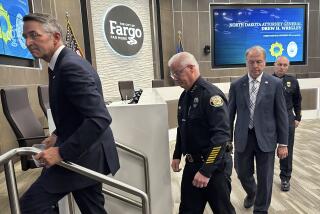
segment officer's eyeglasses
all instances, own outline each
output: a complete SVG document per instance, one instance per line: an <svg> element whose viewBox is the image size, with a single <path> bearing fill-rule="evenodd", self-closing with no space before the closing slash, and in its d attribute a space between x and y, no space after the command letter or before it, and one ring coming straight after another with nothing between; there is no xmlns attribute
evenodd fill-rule
<svg viewBox="0 0 320 214"><path fill-rule="evenodd" d="M192 66L194 65L186 65L186 66L179 70L174 72L175 71L170 71L170 75L172 79L176 80L178 78L182 76L183 72L187 67Z"/></svg>

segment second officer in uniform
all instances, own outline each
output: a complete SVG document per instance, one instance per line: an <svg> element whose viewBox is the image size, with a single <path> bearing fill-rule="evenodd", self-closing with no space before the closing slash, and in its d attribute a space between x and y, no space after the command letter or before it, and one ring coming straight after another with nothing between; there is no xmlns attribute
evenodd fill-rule
<svg viewBox="0 0 320 214"><path fill-rule="evenodd" d="M281 190L284 191L290 191L290 182L292 171L293 150L294 140L295 128L297 128L301 120L301 103L302 99L299 84L297 79L290 75L286 74L288 70L290 64L288 59L284 56L280 56L275 63L275 71L274 75L282 80L287 108L288 114L289 125L288 148L288 157L284 159L280 159L280 168Z"/></svg>
<svg viewBox="0 0 320 214"><path fill-rule="evenodd" d="M193 55L187 52L182 52L175 55L169 60L168 65L171 71L171 76L184 90L180 97L178 107L178 123L176 145L171 166L174 172L180 171L180 164L181 156L185 154L186 160L181 185L181 201L179 209L179 214L203 214L207 201L213 212L219 214L231 214L236 212L230 201L230 193L231 189L230 182L224 172L225 164L225 154L226 144L230 139L230 131L228 113L227 101L224 95L219 89L203 79L200 75L199 66Z"/></svg>

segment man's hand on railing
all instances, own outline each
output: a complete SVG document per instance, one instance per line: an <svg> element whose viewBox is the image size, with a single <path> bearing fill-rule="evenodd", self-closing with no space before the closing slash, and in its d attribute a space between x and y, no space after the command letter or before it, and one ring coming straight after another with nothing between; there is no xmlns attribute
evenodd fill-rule
<svg viewBox="0 0 320 214"><path fill-rule="evenodd" d="M41 152L35 156L35 159L39 161L39 162L44 164L46 168L48 168L62 161L62 159L59 153L59 148L57 147L51 147Z"/></svg>
<svg viewBox="0 0 320 214"><path fill-rule="evenodd" d="M56 142L57 138L58 137L54 134L52 134L52 135L44 139L41 143L46 145L46 149L47 149L54 146Z"/></svg>

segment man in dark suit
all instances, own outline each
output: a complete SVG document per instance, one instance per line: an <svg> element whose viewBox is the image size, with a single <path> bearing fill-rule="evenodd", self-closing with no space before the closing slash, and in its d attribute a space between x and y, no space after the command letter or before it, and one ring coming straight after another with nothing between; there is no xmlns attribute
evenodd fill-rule
<svg viewBox="0 0 320 214"><path fill-rule="evenodd" d="M282 81L287 110L288 116L289 126L288 149L288 157L284 159L280 160L280 168L281 190L284 191L290 191L290 182L292 171L293 150L294 142L295 128L297 128L301 120L301 104L302 98L298 81L296 78L290 75L286 74L289 68L290 64L289 60L285 56L281 56L276 59L275 65L275 72L273 75L281 79Z"/></svg>
<svg viewBox="0 0 320 214"><path fill-rule="evenodd" d="M249 208L254 205L254 213L267 213L271 200L274 169L274 153L277 146L277 154L280 159L287 157L288 131L288 123L287 112L282 87L282 83L276 78L263 72L266 65L266 54L264 49L259 46L250 47L246 52L246 64L248 71L246 75L231 84L229 95L229 106L231 125L232 128L237 113L234 136L235 154L235 168L239 179L247 195L244 201L244 207ZM257 185L254 178L254 157L256 161Z"/></svg>
<svg viewBox="0 0 320 214"><path fill-rule="evenodd" d="M51 213L51 206L55 204L65 195L72 192L75 199L82 213L106 213L104 206L104 197L102 193L102 184L93 180L72 172L57 165L61 160L70 161L106 175L110 173L114 175L119 168L119 161L112 132L110 128L111 118L105 106L102 93L101 84L97 73L88 62L63 45L61 26L50 15L34 13L24 16L23 36L26 40L26 45L35 58L40 58L49 63L49 92L50 106L56 129L52 135L43 142L48 148L35 157L46 166L41 175L23 196L20 201L22 213L38 214Z"/></svg>

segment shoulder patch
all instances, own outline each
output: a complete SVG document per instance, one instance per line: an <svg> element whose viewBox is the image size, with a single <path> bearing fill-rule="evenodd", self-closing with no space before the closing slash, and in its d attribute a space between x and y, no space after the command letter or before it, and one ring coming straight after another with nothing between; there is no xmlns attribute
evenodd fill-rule
<svg viewBox="0 0 320 214"><path fill-rule="evenodd" d="M214 95L216 96L212 96L210 99L210 105L214 107L219 107L223 106L224 102L222 98L218 95Z"/></svg>

